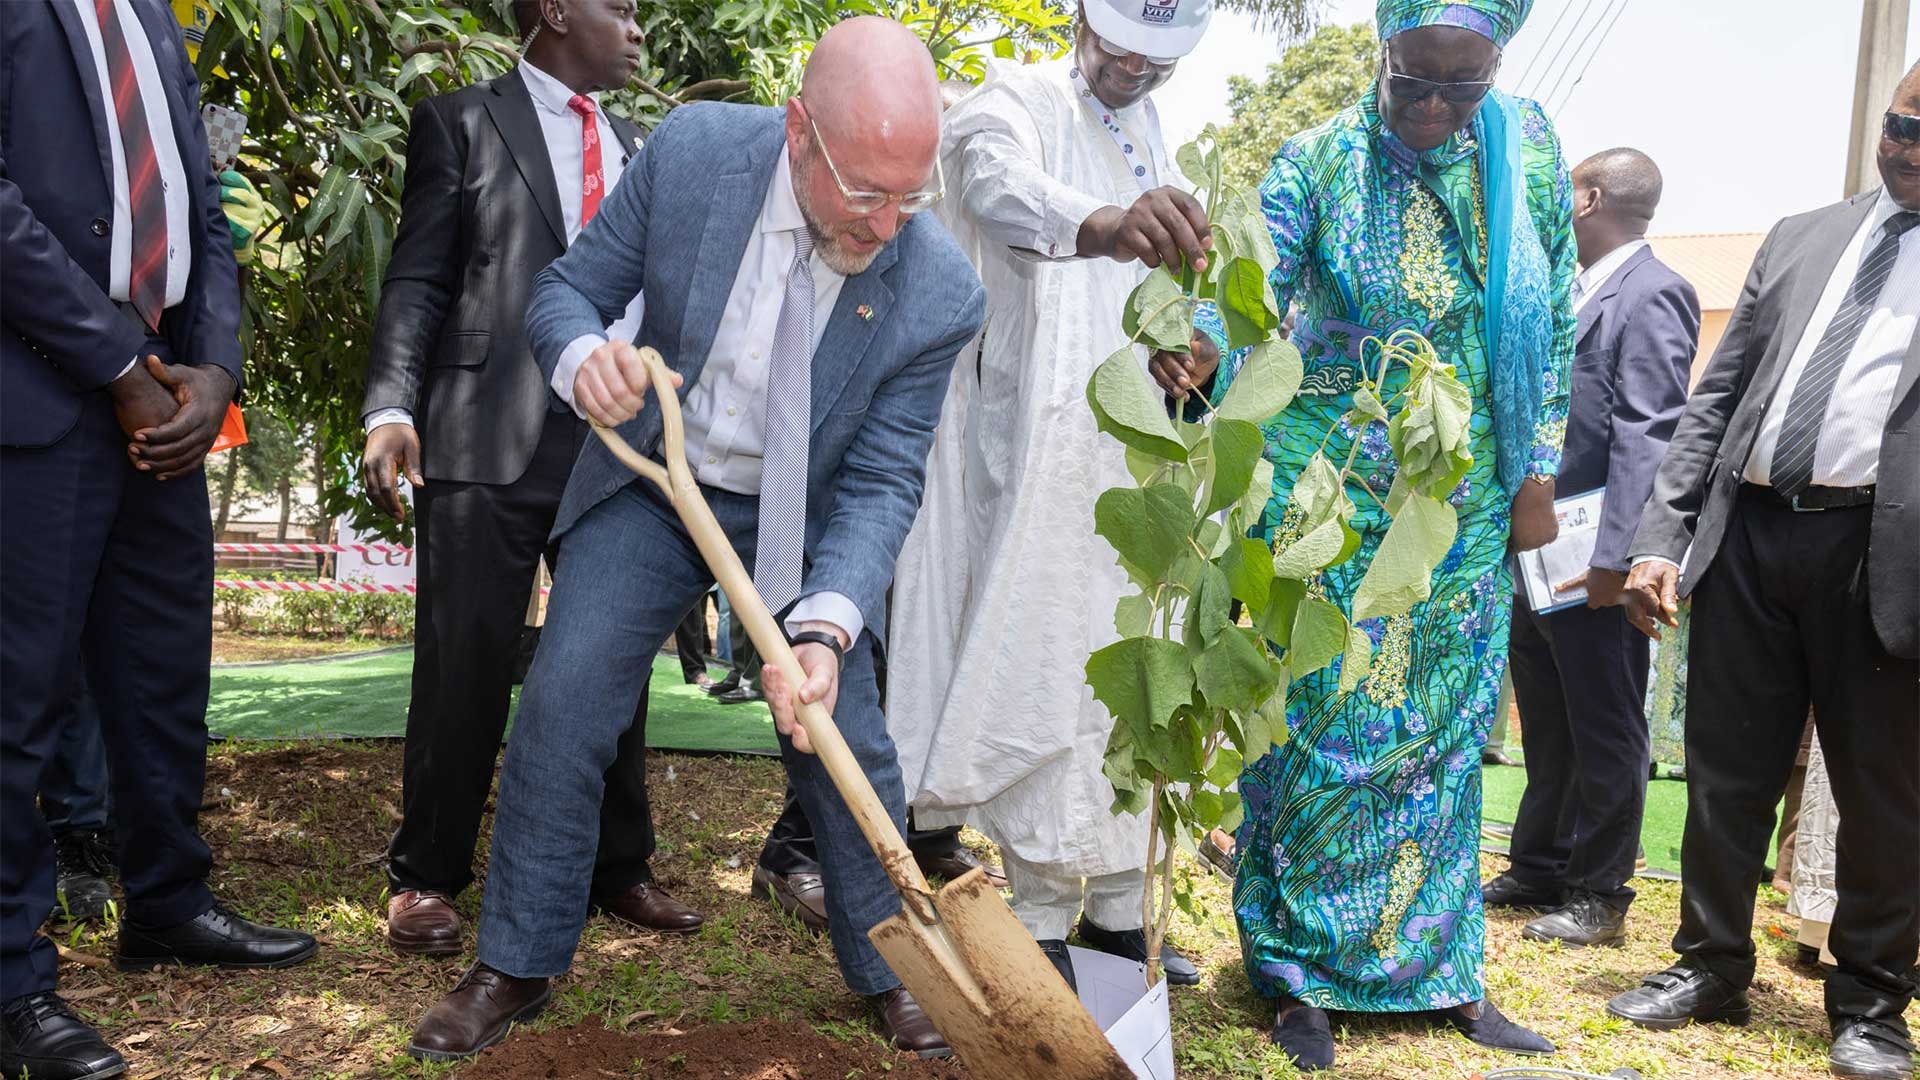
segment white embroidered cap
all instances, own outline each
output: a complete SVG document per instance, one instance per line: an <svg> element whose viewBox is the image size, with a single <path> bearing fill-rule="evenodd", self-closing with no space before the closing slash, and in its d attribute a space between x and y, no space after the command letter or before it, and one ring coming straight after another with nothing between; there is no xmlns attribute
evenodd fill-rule
<svg viewBox="0 0 1920 1080"><path fill-rule="evenodd" d="M1126 51L1157 59L1173 59L1185 56L1196 47L1207 27L1214 7L1213 0L1084 0L1083 7L1090 28L1103 40Z"/></svg>

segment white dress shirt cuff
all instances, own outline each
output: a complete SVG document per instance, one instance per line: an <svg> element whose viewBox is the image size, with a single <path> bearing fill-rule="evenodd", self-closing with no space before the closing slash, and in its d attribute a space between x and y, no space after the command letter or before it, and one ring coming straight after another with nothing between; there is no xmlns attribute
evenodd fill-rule
<svg viewBox="0 0 1920 1080"><path fill-rule="evenodd" d="M1655 555L1641 555L1633 557L1630 568L1636 568L1645 563L1659 563L1679 569L1680 564L1663 556Z"/></svg>
<svg viewBox="0 0 1920 1080"><path fill-rule="evenodd" d="M365 430L369 435L378 427L395 423L413 426L413 417L409 410L396 407L390 407L375 411L365 418Z"/></svg>
<svg viewBox="0 0 1920 1080"><path fill-rule="evenodd" d="M115 380L126 375L136 366L141 362L141 355L136 354L120 372L115 376Z"/></svg>
<svg viewBox="0 0 1920 1080"><path fill-rule="evenodd" d="M803 598L794 607L785 621L785 628L789 635L799 632L798 627L806 622L824 622L834 625L846 633L850 645L857 642L864 628L864 621L857 606L849 597L837 592L821 592Z"/></svg>
<svg viewBox="0 0 1920 1080"><path fill-rule="evenodd" d="M599 334L583 334L572 341L564 348L557 362L550 385L554 392L581 418L586 416L574 400L574 385L578 370L588 356L609 339Z"/></svg>

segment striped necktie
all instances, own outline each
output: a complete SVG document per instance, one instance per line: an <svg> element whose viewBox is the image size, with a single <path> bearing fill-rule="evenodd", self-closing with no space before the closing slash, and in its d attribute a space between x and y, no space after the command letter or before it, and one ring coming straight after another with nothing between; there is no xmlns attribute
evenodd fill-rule
<svg viewBox="0 0 1920 1080"><path fill-rule="evenodd" d="M111 83L111 94L121 138L131 216L129 299L137 313L150 329L157 330L164 310L167 281L167 218L157 157L147 114L115 0L94 0Z"/></svg>
<svg viewBox="0 0 1920 1080"><path fill-rule="evenodd" d="M806 502L811 411L811 365L816 296L809 261L814 242L808 227L794 229L795 253L776 326L768 379L754 582L769 610L778 614L799 598L803 580Z"/></svg>
<svg viewBox="0 0 1920 1080"><path fill-rule="evenodd" d="M1791 395L1771 463L1769 480L1776 491L1791 498L1811 486L1820 432L1836 383L1898 259L1902 234L1920 222L1920 213L1903 211L1893 215L1883 226L1882 237L1860 264L1852 284L1803 369Z"/></svg>

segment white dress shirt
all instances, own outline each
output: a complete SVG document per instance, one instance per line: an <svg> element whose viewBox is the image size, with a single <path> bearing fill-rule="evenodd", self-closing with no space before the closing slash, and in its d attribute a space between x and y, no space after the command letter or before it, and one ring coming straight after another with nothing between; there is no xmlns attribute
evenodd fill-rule
<svg viewBox="0 0 1920 1080"><path fill-rule="evenodd" d="M172 307L183 301L190 273L193 247L187 179L161 76L145 26L128 0L114 0L153 143L162 189L167 235L167 256L163 306ZM101 90L110 154L114 205L111 230L109 298L121 302L130 301L132 222L125 153L112 92L113 83L95 6L88 0L72 0L87 34ZM137 356L121 371L122 375L139 361Z"/></svg>
<svg viewBox="0 0 1920 1080"><path fill-rule="evenodd" d="M698 483L743 495L759 494L766 423L766 397L775 332L796 250L794 232L807 226L794 195L790 165L784 150L770 182L756 225L751 233L702 372L687 394L683 405L685 454ZM847 596L824 592L805 597L787 619L789 628L806 621L829 621L857 639L864 624L857 607ZM818 348L846 278L825 265L816 247L808 262L814 286L813 347ZM609 338L589 333L570 342L561 353L551 385L554 391L579 411L573 400L574 379L587 356Z"/></svg>
<svg viewBox="0 0 1920 1080"><path fill-rule="evenodd" d="M1819 431L1811 483L1816 486L1857 487L1876 483L1881 441L1898 376L1920 317L1920 229L1910 229L1899 239L1899 253L1878 298L1840 372L1831 394L1828 410ZM1853 283L1863 257L1880 241L1882 226L1901 209L1882 188L1870 214L1849 242L1817 303L1765 413L1744 474L1748 482L1769 485L1772 460L1794 390L1813 353Z"/></svg>
<svg viewBox="0 0 1920 1080"><path fill-rule="evenodd" d="M557 79L524 60L517 66L534 104L556 184L568 246L576 240L582 228L584 173L583 118L568 105L575 92ZM594 118L599 129L603 191L610 194L622 175L625 159L638 148L623 147L599 103L601 94L586 95L595 102ZM645 305L642 297L636 296L621 319L609 327L609 333L628 338L636 331ZM370 413L365 422L367 432L388 423L414 423L409 409L389 408Z"/></svg>
<svg viewBox="0 0 1920 1080"><path fill-rule="evenodd" d="M1818 438L1811 482L1814 486L1857 487L1876 483L1881 439L1898 375L1920 317L1920 227L1903 233L1894 266L1834 385ZM1742 478L1749 482L1771 487L1771 465L1794 388L1854 280L1863 257L1879 239L1881 228L1900 208L1882 188L1870 213L1843 251L1813 311L1766 410ZM1645 555L1635 558L1633 564L1673 561Z"/></svg>
<svg viewBox="0 0 1920 1080"><path fill-rule="evenodd" d="M1576 316L1608 280L1639 250L1648 246L1646 239L1637 239L1621 245L1601 258L1592 266L1581 271L1575 281L1575 312Z"/></svg>

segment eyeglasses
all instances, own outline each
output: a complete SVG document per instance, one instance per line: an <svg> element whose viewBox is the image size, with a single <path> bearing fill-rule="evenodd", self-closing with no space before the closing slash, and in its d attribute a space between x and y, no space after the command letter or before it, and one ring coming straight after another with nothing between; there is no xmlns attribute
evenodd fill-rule
<svg viewBox="0 0 1920 1080"><path fill-rule="evenodd" d="M1129 52L1105 40L1089 28L1088 35L1097 49L1109 58L1116 60L1123 60L1137 55L1151 67L1162 70L1171 68L1179 61L1179 57L1162 58Z"/></svg>
<svg viewBox="0 0 1920 1080"><path fill-rule="evenodd" d="M1920 143L1920 116L1907 115L1889 111L1883 116L1882 132L1885 137L1896 142L1908 145Z"/></svg>
<svg viewBox="0 0 1920 1080"><path fill-rule="evenodd" d="M898 202L901 215L912 215L929 209L941 200L944 194L944 175L938 156L935 157L936 176L934 188L902 194L850 189L842 178L826 149L811 115L807 112L806 117L813 140L841 192L845 207L851 214L866 215L876 213L892 202Z"/></svg>
<svg viewBox="0 0 1920 1080"><path fill-rule="evenodd" d="M1391 65L1390 44L1383 54L1383 66L1391 95L1398 103L1415 104L1437 93L1448 103L1460 105L1476 103L1486 96L1495 83L1492 79L1474 81L1438 82L1393 72ZM1498 59L1494 70L1498 71Z"/></svg>

